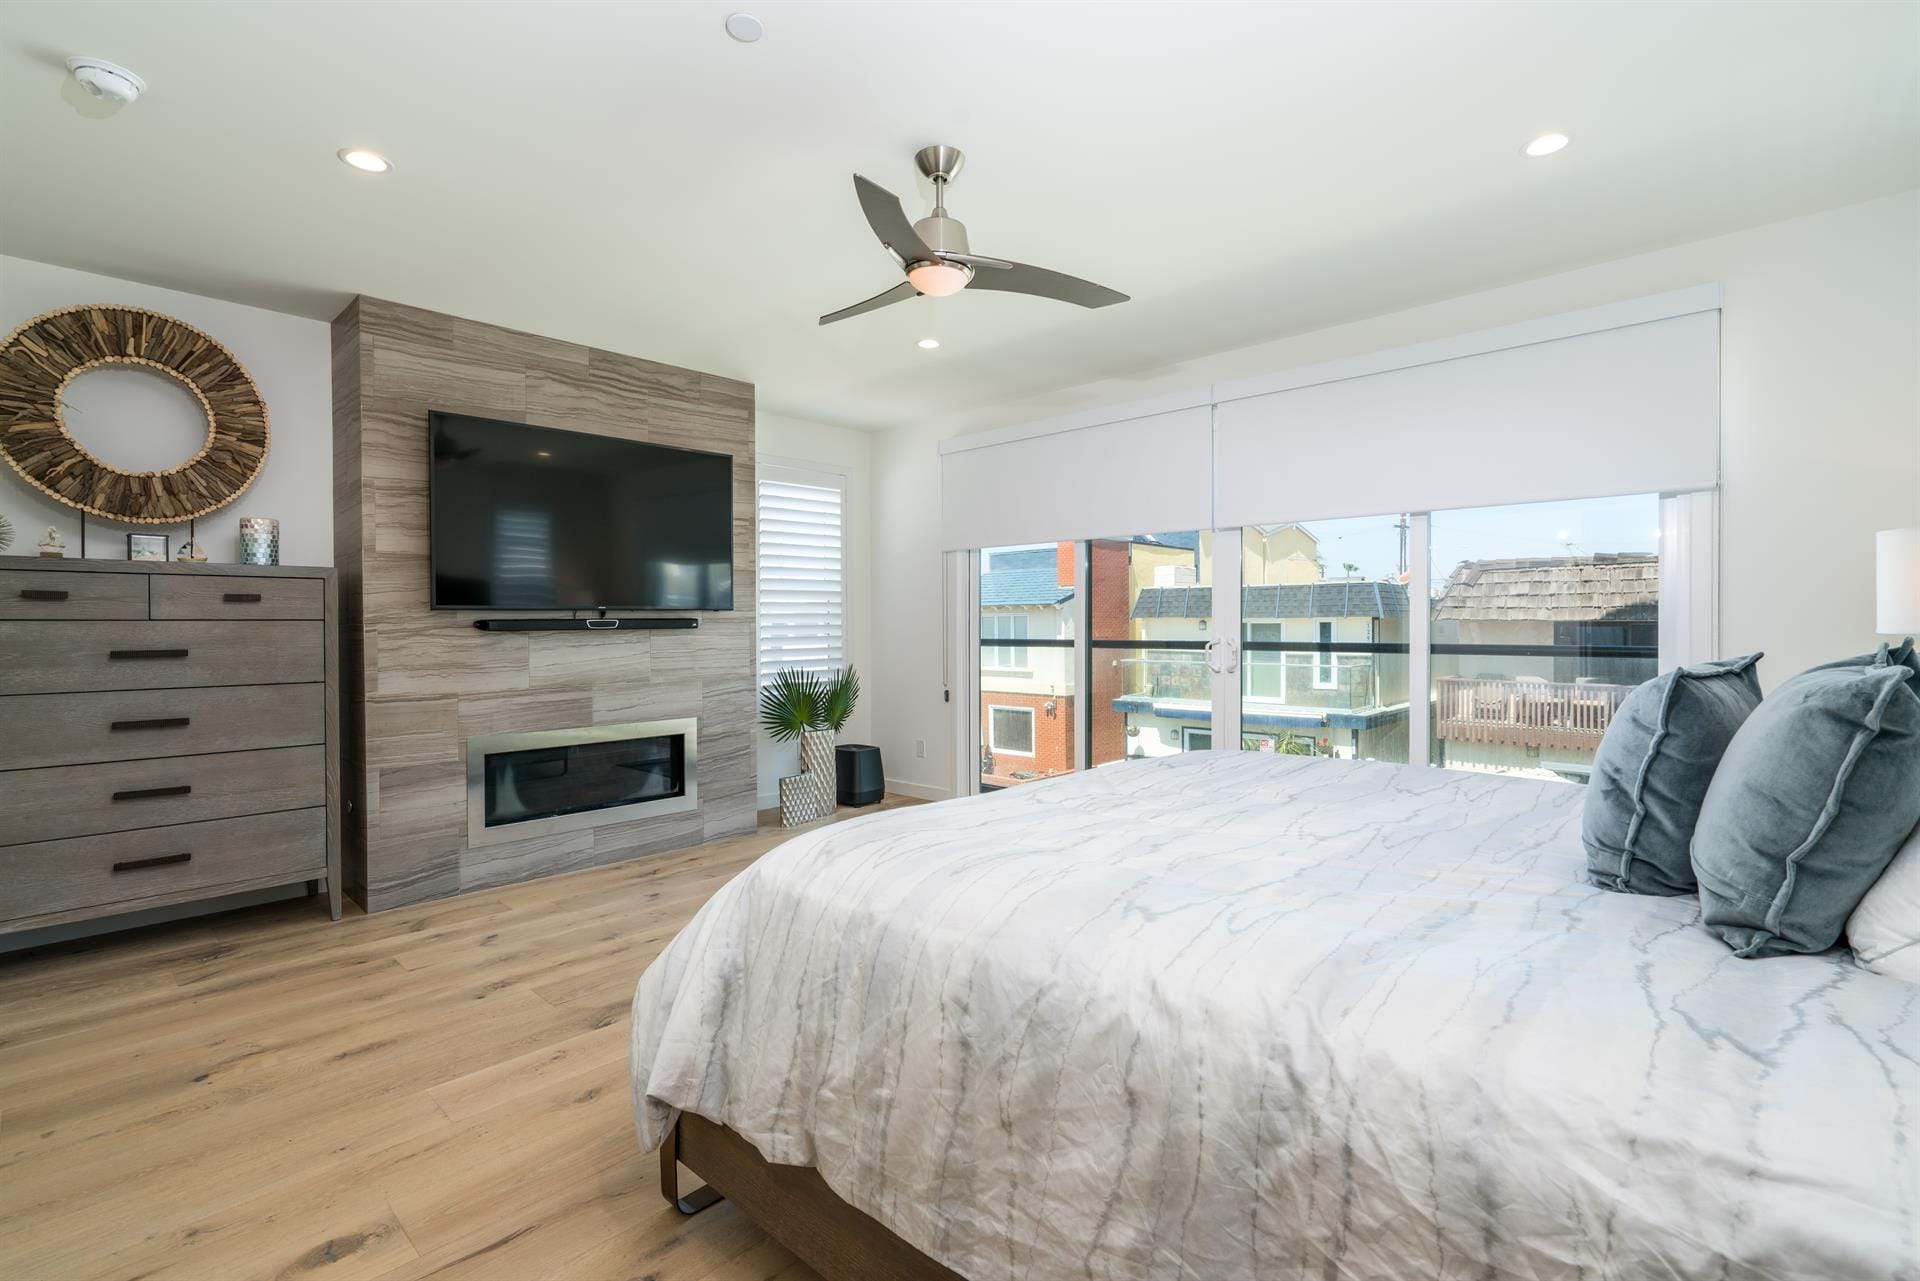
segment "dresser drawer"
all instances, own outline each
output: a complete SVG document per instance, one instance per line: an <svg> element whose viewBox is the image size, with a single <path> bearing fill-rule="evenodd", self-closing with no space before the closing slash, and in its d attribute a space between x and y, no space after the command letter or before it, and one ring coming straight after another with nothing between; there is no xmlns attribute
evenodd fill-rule
<svg viewBox="0 0 1920 1281"><path fill-rule="evenodd" d="M0 620L88 619L95 620L148 618L148 578L144 575L100 572L0 570Z"/></svg>
<svg viewBox="0 0 1920 1281"><path fill-rule="evenodd" d="M130 760L323 743L323 686L318 683L179 690L0 696L0 770ZM0 789L11 781L0 776Z"/></svg>
<svg viewBox="0 0 1920 1281"><path fill-rule="evenodd" d="M326 876L325 809L315 808L283 813L233 818L0 848L0 918L6 920L115 904L137 909L143 899L272 878L290 881Z"/></svg>
<svg viewBox="0 0 1920 1281"><path fill-rule="evenodd" d="M311 746L21 770L0 776L0 846L317 806L325 804L323 747Z"/></svg>
<svg viewBox="0 0 1920 1281"><path fill-rule="evenodd" d="M108 690L123 690L318 681L324 676L323 626L320 622L268 621L260 622L77 622L65 627L38 622L0 622L0 695Z"/></svg>
<svg viewBox="0 0 1920 1281"><path fill-rule="evenodd" d="M151 618L168 620L281 619L321 619L324 615L324 583L318 579L185 575L155 576L151 584Z"/></svg>

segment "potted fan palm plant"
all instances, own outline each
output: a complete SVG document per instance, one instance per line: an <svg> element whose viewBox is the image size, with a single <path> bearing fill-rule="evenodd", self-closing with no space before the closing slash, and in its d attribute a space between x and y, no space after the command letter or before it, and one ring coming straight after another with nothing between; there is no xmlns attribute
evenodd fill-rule
<svg viewBox="0 0 1920 1281"><path fill-rule="evenodd" d="M835 807L834 738L851 716L861 691L857 674L850 666L832 677L799 669L785 669L777 673L760 693L759 718L762 727L775 742L799 741L802 776L810 793L805 804L798 795L803 785L782 779L782 822L789 826L833 813Z"/></svg>

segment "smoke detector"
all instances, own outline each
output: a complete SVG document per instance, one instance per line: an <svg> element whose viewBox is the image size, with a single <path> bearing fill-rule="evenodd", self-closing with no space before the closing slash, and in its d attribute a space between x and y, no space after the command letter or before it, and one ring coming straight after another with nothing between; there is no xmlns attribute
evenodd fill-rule
<svg viewBox="0 0 1920 1281"><path fill-rule="evenodd" d="M146 83L139 75L119 65L102 59L90 57L74 57L68 59L67 66L78 82L92 97L119 106L131 104L146 90Z"/></svg>

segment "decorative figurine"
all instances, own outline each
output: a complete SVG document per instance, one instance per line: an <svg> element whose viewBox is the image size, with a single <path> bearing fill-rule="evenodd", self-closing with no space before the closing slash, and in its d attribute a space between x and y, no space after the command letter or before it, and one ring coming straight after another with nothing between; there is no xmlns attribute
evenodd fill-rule
<svg viewBox="0 0 1920 1281"><path fill-rule="evenodd" d="M179 548L175 558L177 562L188 563L205 563L208 557L195 541L185 541Z"/></svg>
<svg viewBox="0 0 1920 1281"><path fill-rule="evenodd" d="M46 529L45 534L39 545L39 553L41 557L56 558L64 557L65 547L58 534L57 528L50 524Z"/></svg>

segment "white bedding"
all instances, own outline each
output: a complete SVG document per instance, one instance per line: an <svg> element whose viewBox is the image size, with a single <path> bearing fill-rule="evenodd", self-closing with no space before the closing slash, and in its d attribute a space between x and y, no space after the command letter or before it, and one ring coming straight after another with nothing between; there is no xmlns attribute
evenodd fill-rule
<svg viewBox="0 0 1920 1281"><path fill-rule="evenodd" d="M807 833L769 854L717 894L641 978L633 1010L633 1089L641 1143L656 1147L679 1108L728 1124L774 1162L814 1165L843 1198L973 1281L1007 1278L1619 1278L1920 1279L1920 986L1862 970L1845 953L1742 961L1698 925L1698 901L1608 894L1584 884L1579 787L1482 774L1264 755L1205 752L1099 770L972 800L900 809Z"/></svg>

